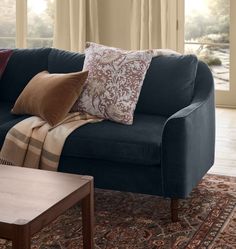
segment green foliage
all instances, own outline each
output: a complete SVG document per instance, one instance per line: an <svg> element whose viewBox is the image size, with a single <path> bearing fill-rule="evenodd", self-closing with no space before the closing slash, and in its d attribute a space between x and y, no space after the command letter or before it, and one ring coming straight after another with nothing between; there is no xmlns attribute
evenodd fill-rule
<svg viewBox="0 0 236 249"><path fill-rule="evenodd" d="M11 39L0 39L0 48L15 48L15 39L13 38Z"/></svg>
<svg viewBox="0 0 236 249"><path fill-rule="evenodd" d="M203 36L198 39L199 42L206 43L229 43L229 34L223 33L221 34L210 34Z"/></svg>
<svg viewBox="0 0 236 249"><path fill-rule="evenodd" d="M222 65L222 61L217 57L213 56L199 56L199 59L203 61L210 66L218 66Z"/></svg>
<svg viewBox="0 0 236 249"><path fill-rule="evenodd" d="M230 4L230 0L207 0L207 3L212 15L215 16L228 16L229 18Z"/></svg>
<svg viewBox="0 0 236 249"><path fill-rule="evenodd" d="M218 66L222 65L222 61L218 57L214 55L212 51L206 48L206 49L202 51L198 54L198 58L203 61L210 66Z"/></svg>
<svg viewBox="0 0 236 249"><path fill-rule="evenodd" d="M223 34L222 38L223 42L228 42L229 38L229 17L230 19L229 11L229 7L230 0L205 0L208 7L208 13L206 14L200 12L195 12L188 15L186 19L185 30L185 40L197 40L202 39L208 35L216 34L220 35Z"/></svg>
<svg viewBox="0 0 236 249"><path fill-rule="evenodd" d="M43 40L39 38L52 38L53 36L54 4L56 0L46 0L47 6L46 10L42 14L38 14L34 11L28 6L28 14L27 12L28 20L28 24L27 29L29 38L34 38L36 37L40 39L27 40L29 47L52 46L52 40L48 39ZM0 47L4 48L5 47L15 47L16 23L16 15L15 10L16 4L16 0L0 0L1 4L0 5L0 37L13 37L11 38L0 39ZM30 0L33 1L38 1L36 0Z"/></svg>
<svg viewBox="0 0 236 249"><path fill-rule="evenodd" d="M15 13L15 4L16 6L15 0L1 0L0 7L0 37L15 37L16 30L15 25L16 20Z"/></svg>
<svg viewBox="0 0 236 249"><path fill-rule="evenodd" d="M54 8L53 1L49 0L47 0L47 7L46 11L45 11L39 15L32 10L30 8L28 11L28 36L31 37L38 37L45 38L52 37L53 35L53 26Z"/></svg>

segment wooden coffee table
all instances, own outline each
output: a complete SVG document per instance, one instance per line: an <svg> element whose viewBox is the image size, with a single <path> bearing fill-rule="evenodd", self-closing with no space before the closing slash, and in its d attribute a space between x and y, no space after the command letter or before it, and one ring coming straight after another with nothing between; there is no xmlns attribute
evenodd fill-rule
<svg viewBox="0 0 236 249"><path fill-rule="evenodd" d="M14 249L30 249L31 236L33 235L75 204L80 201L82 205L83 244L85 249L94 249L93 236L94 208L93 197L93 177L54 172L11 166L6 166L0 165L0 237L11 240Z"/></svg>

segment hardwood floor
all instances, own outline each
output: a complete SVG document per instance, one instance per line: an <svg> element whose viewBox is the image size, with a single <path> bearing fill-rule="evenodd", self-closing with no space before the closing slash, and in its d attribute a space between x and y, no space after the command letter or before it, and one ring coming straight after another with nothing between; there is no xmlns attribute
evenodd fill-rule
<svg viewBox="0 0 236 249"><path fill-rule="evenodd" d="M224 175L232 176L236 176L236 109L216 108L216 149L215 162L214 166L210 169L209 173Z"/></svg>

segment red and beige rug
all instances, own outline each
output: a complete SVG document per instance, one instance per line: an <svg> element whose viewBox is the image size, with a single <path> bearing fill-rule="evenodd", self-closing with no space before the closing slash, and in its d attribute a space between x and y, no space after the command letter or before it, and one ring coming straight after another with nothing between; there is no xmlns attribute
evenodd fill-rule
<svg viewBox="0 0 236 249"><path fill-rule="evenodd" d="M104 190L96 190L95 194L96 210L96 232L95 237L96 249L157 249L184 248L191 249L193 248L236 249L236 178L211 175L207 175L193 192L189 198L180 202L180 222L174 223L170 222L169 200L154 196ZM78 249L82 248L81 222L80 207L79 205L71 209L66 213L58 218L56 221L32 238L32 248L36 249ZM0 239L0 249L11 249L11 242Z"/></svg>

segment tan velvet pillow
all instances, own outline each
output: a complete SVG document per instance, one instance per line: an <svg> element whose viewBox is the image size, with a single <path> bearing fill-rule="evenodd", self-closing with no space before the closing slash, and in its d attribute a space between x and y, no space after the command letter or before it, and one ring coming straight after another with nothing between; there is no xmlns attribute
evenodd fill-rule
<svg viewBox="0 0 236 249"><path fill-rule="evenodd" d="M12 111L13 114L29 114L39 116L45 120L51 125L54 126L60 122L65 117L72 107L75 102L78 98L81 92L88 75L88 71L64 74L51 74L47 71L43 71L34 76L29 82L20 95L16 101Z"/></svg>

